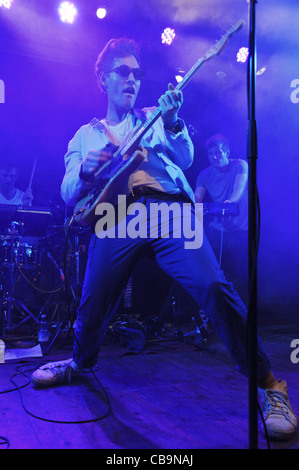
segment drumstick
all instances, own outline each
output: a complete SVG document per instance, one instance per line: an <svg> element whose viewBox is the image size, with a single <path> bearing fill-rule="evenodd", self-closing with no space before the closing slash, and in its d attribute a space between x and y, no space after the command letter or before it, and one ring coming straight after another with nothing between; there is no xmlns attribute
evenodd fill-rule
<svg viewBox="0 0 299 470"><path fill-rule="evenodd" d="M32 171L29 185L28 189L31 189L31 187L33 179L34 173L35 171L37 158L35 156L35 158Z"/></svg>

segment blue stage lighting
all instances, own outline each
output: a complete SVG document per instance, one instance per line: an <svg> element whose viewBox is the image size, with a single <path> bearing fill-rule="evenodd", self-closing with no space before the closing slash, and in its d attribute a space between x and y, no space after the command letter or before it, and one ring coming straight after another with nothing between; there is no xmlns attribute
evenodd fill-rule
<svg viewBox="0 0 299 470"><path fill-rule="evenodd" d="M247 60L249 53L249 49L247 47L243 47L241 48L240 48L237 54L237 62L245 63Z"/></svg>
<svg viewBox="0 0 299 470"><path fill-rule="evenodd" d="M13 0L0 0L0 7L3 7L7 9L10 9L13 3Z"/></svg>
<svg viewBox="0 0 299 470"><path fill-rule="evenodd" d="M98 7L96 14L99 19L104 19L106 17L107 13L107 12L106 8L102 7L100 7L99 9Z"/></svg>
<svg viewBox="0 0 299 470"><path fill-rule="evenodd" d="M162 44L169 45L171 45L174 40L176 35L175 30L169 27L167 28L165 28L161 36Z"/></svg>
<svg viewBox="0 0 299 470"><path fill-rule="evenodd" d="M60 4L58 11L61 21L66 23L73 24L75 20L78 13L77 9L73 3L66 1L65 1Z"/></svg>

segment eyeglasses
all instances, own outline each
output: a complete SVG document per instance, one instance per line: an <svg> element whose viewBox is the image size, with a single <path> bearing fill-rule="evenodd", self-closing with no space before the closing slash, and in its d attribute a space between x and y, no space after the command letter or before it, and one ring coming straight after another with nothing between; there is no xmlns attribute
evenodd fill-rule
<svg viewBox="0 0 299 470"><path fill-rule="evenodd" d="M136 80L140 80L143 78L144 74L144 72L139 68L130 68L130 67L126 65L122 65L120 66L115 68L110 71L110 73L113 72L117 73L119 75L123 78L126 79L129 77L130 73L133 73L134 77Z"/></svg>

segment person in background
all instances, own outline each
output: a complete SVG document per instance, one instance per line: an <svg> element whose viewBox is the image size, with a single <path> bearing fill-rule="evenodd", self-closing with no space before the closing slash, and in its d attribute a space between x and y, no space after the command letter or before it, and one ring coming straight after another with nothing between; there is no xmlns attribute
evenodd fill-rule
<svg viewBox="0 0 299 470"><path fill-rule="evenodd" d="M207 154L210 166L200 172L197 179L195 193L195 200L199 203L204 202L209 199L216 203L227 204L227 213L220 213L216 216L207 216L207 225L205 229L208 239L226 277L233 285L246 304L248 300L248 274L247 270L248 262L248 192L247 188L248 174L248 163L242 159L230 159L230 148L228 140L223 135L217 134L209 138L206 143Z"/></svg>
<svg viewBox="0 0 299 470"><path fill-rule="evenodd" d="M17 171L17 167L12 163L1 162L0 165L0 204L20 205L25 206L32 206L33 196L32 190L28 188L25 192L22 191L15 186L18 176Z"/></svg>

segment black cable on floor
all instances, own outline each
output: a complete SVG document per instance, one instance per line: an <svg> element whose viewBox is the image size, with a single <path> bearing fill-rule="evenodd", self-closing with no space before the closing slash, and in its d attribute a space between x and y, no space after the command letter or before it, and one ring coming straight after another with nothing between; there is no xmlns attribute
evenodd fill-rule
<svg viewBox="0 0 299 470"><path fill-rule="evenodd" d="M25 406L21 389L30 384L31 382L30 378L25 373L36 369L31 367L24 371L19 369L25 366L23 365L16 367L16 373L12 376L10 378L11 381L16 388L13 390L18 390L20 397L21 404L25 412L31 416L37 419L48 422L59 424L80 424L96 422L104 419L109 416L112 412L111 405L109 397L92 369L90 370L92 373L101 390L104 395L106 401L107 407L107 411L102 416L94 418L74 421L62 420L56 420L43 417L37 415L33 413ZM26 378L29 381L24 385L18 386L13 379L17 376L21 376L20 375Z"/></svg>
<svg viewBox="0 0 299 470"><path fill-rule="evenodd" d="M91 367L89 372L91 372L105 398L107 409L106 413L99 417L88 419L74 421L62 420L57 420L51 419L36 415L29 410L25 405L21 389L27 386L31 383L31 380L26 373L32 370L36 370L36 366L40 366L45 364L48 362L43 362L41 363L35 363L35 366L24 371L20 369L25 365L21 365L16 368L16 373L10 377L10 380L15 387L16 388L0 392L0 393L6 393L17 390L19 393L21 404L25 412L31 416L37 419L48 422L59 424L80 424L96 422L104 419L109 416L112 412L111 402L107 393L100 382ZM64 263L65 287L68 311L69 312L69 316L71 319L71 311L69 298L68 293L68 279L66 266L67 252L68 241L69 233L70 228L74 220L74 215L70 221L67 228L65 245L64 254ZM16 382L12 379L20 375L26 378L27 382L21 386L18 386ZM71 330L73 334L74 338L80 348L80 345L76 337L73 327L71 325Z"/></svg>
<svg viewBox="0 0 299 470"><path fill-rule="evenodd" d="M6 445L7 447L5 448L9 448L9 440L7 438L0 436L0 446L2 445Z"/></svg>

